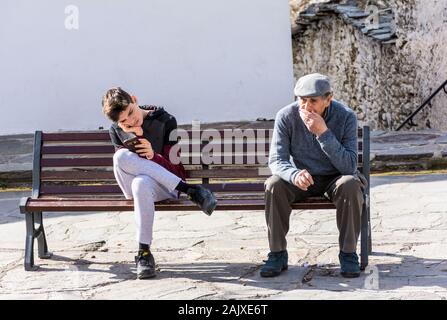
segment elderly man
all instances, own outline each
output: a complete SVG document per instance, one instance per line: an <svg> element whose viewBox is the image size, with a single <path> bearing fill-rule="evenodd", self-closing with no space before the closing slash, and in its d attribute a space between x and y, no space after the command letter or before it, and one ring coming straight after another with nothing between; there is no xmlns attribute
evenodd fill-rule
<svg viewBox="0 0 447 320"><path fill-rule="evenodd" d="M264 277L275 277L288 268L288 258L286 236L288 232L292 203L301 201L310 196L325 196L336 205L336 217L339 236L341 274L345 277L359 277L360 269L356 248L361 226L361 216L363 201L363 190L367 184L365 177L357 171L357 121L356 114L346 106L334 99L329 78L320 74L309 74L299 79L294 90L298 101L285 107L278 112L275 121L273 136L269 158L269 166L273 174L265 183L265 211L270 251L268 259L261 269L260 274Z"/></svg>

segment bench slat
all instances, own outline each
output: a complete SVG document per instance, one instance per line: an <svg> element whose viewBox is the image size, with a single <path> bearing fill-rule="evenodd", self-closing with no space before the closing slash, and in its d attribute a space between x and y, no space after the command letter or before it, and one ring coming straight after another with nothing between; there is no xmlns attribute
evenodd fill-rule
<svg viewBox="0 0 447 320"><path fill-rule="evenodd" d="M46 167L95 167L102 166L111 167L113 164L113 157L98 157L96 158L45 158L41 160L41 166L45 168ZM231 156L227 157L221 156L211 158L216 161L216 164L229 165L241 165L246 164L261 165L265 165L265 162L259 162L258 156ZM202 163L199 156L183 157L181 157L181 162L186 165L199 165ZM250 163L247 161L250 160Z"/></svg>
<svg viewBox="0 0 447 320"><path fill-rule="evenodd" d="M96 158L45 158L41 160L41 165L43 168L50 167L67 167L71 168L92 167L112 167L113 163L113 158L100 157ZM242 165L246 164L261 165L265 165L265 162L260 162L257 156L233 156L228 157L222 156L211 158L215 161L220 161L214 164L217 165ZM193 157L181 157L181 160L184 165L200 165L201 161L200 157L191 156ZM363 155L358 153L358 165L363 164ZM254 164L253 162L254 157Z"/></svg>
<svg viewBox="0 0 447 320"><path fill-rule="evenodd" d="M26 205L27 212L39 211L52 212L61 212L68 211L72 212L89 211L134 211L133 201L129 200L86 200L82 201L76 200L67 200L67 199L52 201L51 200L29 199ZM262 210L266 207L263 199L252 200L220 200L215 210ZM170 200L156 203L156 211L197 211L199 208L188 200ZM306 202L302 202L293 204L293 209L332 209L336 207L327 200L321 199L320 201Z"/></svg>
<svg viewBox="0 0 447 320"><path fill-rule="evenodd" d="M98 145L94 146L78 145L64 145L52 146L44 145L42 148L42 154L45 155L66 155L70 154L77 155L102 154L113 154L115 150L112 144L106 145ZM234 144L224 142L220 144L213 144L215 143L196 145L190 145L188 149L182 146L182 151L202 152L204 148L213 148L212 151L215 152L219 151L219 146L221 152L242 152L246 153L248 152L252 153L256 152L260 154L268 154L270 145L268 142L261 147L261 146L254 143ZM358 143L358 151L361 152L363 148L363 144L360 140Z"/></svg>
<svg viewBox="0 0 447 320"><path fill-rule="evenodd" d="M108 130L99 130L101 131L87 132L65 132L47 133L43 133L42 140L44 141L101 141L105 140L110 142L110 136ZM254 129L253 131L255 137L264 137L268 138L271 134L273 130L271 129ZM363 135L363 128L358 128L357 137L362 139ZM225 138L226 130L217 130L221 137ZM188 129L187 133L190 140L192 140L193 131ZM198 136L202 137L203 130L201 130ZM197 137L197 134L194 130L194 138ZM226 129L229 130L234 130L232 129Z"/></svg>
<svg viewBox="0 0 447 320"><path fill-rule="evenodd" d="M105 154L109 153L113 154L115 151L113 145L108 145L86 146L70 146L64 145L66 146L42 146L42 154L46 155L49 154L59 154L63 155L68 154Z"/></svg>
<svg viewBox="0 0 447 320"><path fill-rule="evenodd" d="M261 137L268 137L272 135L273 131L273 129L253 129L254 135L256 137L260 136ZM198 135L197 131L191 130L187 130L187 135L190 140L196 137L202 137L200 133L204 131L202 128ZM235 130L233 129L225 129L221 130L217 130L213 132L217 131L221 137L225 137L226 133L228 137L231 135L227 132ZM363 128L359 127L357 133L358 138L362 138L363 136ZM243 133L247 129L241 129ZM191 135L194 134L194 136Z"/></svg>
<svg viewBox="0 0 447 320"><path fill-rule="evenodd" d="M41 180L44 181L78 181L80 182L85 181L114 181L115 179L114 173L111 171L106 171L93 170L89 171L41 171Z"/></svg>
<svg viewBox="0 0 447 320"><path fill-rule="evenodd" d="M95 170L91 170L87 171L41 171L41 181L106 181L110 180L114 182L115 178L113 171ZM270 175L260 171L259 169L210 169L206 170L200 169L194 170L187 170L188 178L192 179L197 178L246 178L267 177Z"/></svg>
<svg viewBox="0 0 447 320"><path fill-rule="evenodd" d="M110 185L88 186L79 186L42 185L41 188L41 194L44 195L55 194L53 195L74 194L118 194L122 193L122 192L118 185ZM264 183L225 183L221 184L215 184L203 185L208 188L214 192L233 192L264 191Z"/></svg>
<svg viewBox="0 0 447 320"><path fill-rule="evenodd" d="M111 157L107 158L104 157L100 158L49 158L45 159L45 158L41 160L41 167L81 167L92 166L96 167L100 166L104 167L112 167L113 163L113 158Z"/></svg>
<svg viewBox="0 0 447 320"><path fill-rule="evenodd" d="M42 137L43 141L81 141L110 141L110 136L107 130L91 132L71 132L49 133L43 133Z"/></svg>

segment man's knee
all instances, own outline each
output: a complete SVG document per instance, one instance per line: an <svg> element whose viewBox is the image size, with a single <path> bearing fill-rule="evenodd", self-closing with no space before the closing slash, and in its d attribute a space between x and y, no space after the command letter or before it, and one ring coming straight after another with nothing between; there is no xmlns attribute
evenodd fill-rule
<svg viewBox="0 0 447 320"><path fill-rule="evenodd" d="M344 197L357 196L361 194L362 194L362 183L355 176L349 175L348 175L341 177L337 182L337 193L342 196Z"/></svg>
<svg viewBox="0 0 447 320"><path fill-rule="evenodd" d="M287 182L282 179L278 176L277 175L273 175L266 180L264 184L265 190L266 193L277 194L283 191L287 188Z"/></svg>

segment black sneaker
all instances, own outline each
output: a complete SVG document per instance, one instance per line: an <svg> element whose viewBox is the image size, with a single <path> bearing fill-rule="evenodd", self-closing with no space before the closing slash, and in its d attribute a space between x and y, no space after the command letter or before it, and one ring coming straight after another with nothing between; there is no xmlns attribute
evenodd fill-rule
<svg viewBox="0 0 447 320"><path fill-rule="evenodd" d="M137 266L137 278L140 279L145 279L152 278L156 276L155 267L155 261L153 256L151 252L143 251L139 251L139 255L135 257L135 261Z"/></svg>
<svg viewBox="0 0 447 320"><path fill-rule="evenodd" d="M278 252L270 252L268 255L268 260L264 260L265 264L261 267L260 272L261 277L273 277L280 276L281 272L288 269L288 252L286 250Z"/></svg>
<svg viewBox="0 0 447 320"><path fill-rule="evenodd" d="M209 190L199 185L198 185L193 188L189 188L187 193L188 199L197 204L204 213L208 215L211 215L217 205L217 200L213 193Z"/></svg>
<svg viewBox="0 0 447 320"><path fill-rule="evenodd" d="M341 275L346 278L356 278L360 276L360 269L358 256L355 252L353 253L345 253L341 251L340 250L339 257L341 268Z"/></svg>

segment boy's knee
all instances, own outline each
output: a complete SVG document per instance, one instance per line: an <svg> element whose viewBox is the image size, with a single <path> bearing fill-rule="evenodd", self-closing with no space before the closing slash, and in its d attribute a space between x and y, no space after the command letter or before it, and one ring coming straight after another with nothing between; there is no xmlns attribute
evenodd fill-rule
<svg viewBox="0 0 447 320"><path fill-rule="evenodd" d="M123 148L116 151L113 156L113 164L121 168L125 168L130 159L132 158L133 154L132 152L124 148Z"/></svg>
<svg viewBox="0 0 447 320"><path fill-rule="evenodd" d="M145 196L149 196L152 195L152 181L148 176L144 175L137 175L132 181L131 186L133 194L145 194Z"/></svg>

